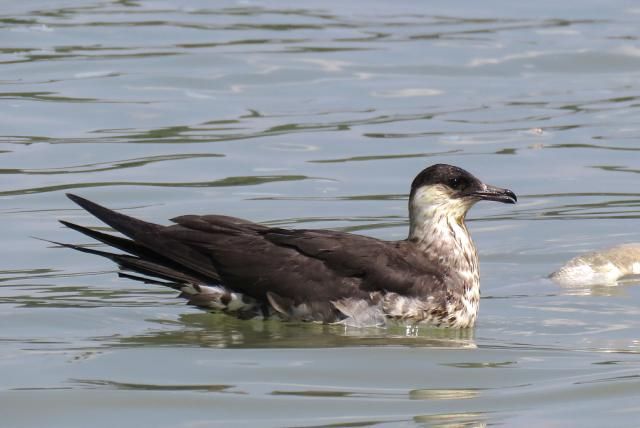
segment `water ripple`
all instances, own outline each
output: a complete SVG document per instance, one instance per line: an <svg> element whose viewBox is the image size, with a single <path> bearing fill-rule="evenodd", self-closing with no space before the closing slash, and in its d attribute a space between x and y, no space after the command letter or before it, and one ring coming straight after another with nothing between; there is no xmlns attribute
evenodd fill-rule
<svg viewBox="0 0 640 428"><path fill-rule="evenodd" d="M63 191L86 188L113 186L131 186L154 187L169 187L184 188L246 186L251 186L274 182L308 180L313 178L301 175L289 175L277 176L248 176L228 177L217 180L197 182L145 182L123 181L101 182L94 182L72 183L4 191L0 191L0 196L8 196Z"/></svg>

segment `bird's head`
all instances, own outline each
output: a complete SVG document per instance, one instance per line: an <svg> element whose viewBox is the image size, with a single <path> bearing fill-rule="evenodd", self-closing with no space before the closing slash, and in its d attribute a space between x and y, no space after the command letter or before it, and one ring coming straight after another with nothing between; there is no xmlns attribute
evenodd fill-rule
<svg viewBox="0 0 640 428"><path fill-rule="evenodd" d="M487 185L465 170L454 166L443 164L436 164L425 169L418 174L412 182L409 205L412 224L416 222L424 222L430 218L439 217L453 218L462 225L467 212L477 201L486 200L514 204L517 200L516 195L510 190Z"/></svg>

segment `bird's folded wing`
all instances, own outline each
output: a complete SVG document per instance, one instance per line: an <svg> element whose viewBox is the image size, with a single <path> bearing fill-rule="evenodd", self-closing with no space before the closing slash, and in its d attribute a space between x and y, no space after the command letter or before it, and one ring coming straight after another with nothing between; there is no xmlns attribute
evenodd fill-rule
<svg viewBox="0 0 640 428"><path fill-rule="evenodd" d="M277 230L267 231L264 238L278 245L294 249L307 257L322 261L328 268L342 276L356 277L360 280L359 288L364 291L382 291L397 292L408 296L432 294L446 282L446 272L437 271L432 261L429 260L407 241L384 241L369 237L335 231L315 230Z"/></svg>
<svg viewBox="0 0 640 428"><path fill-rule="evenodd" d="M300 301L352 297L362 297L373 291L394 292L409 296L420 296L438 294L439 289L444 289L447 272L438 271L430 261L408 241L384 241L369 237L336 231L271 228L231 217L219 216L184 216L172 220L178 224L165 229L160 235L166 235L167 239L191 246L210 254L212 262L224 283L233 288L259 298L270 292Z"/></svg>

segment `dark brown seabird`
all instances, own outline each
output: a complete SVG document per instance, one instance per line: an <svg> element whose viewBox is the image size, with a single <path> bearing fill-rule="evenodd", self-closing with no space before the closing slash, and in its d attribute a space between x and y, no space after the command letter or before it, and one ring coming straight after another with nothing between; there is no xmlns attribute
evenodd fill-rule
<svg viewBox="0 0 640 428"><path fill-rule="evenodd" d="M208 310L219 310L243 318L276 316L286 320L300 320L360 326L380 326L391 320L461 328L473 326L476 320L480 296L477 252L465 224L466 212L481 199L515 204L517 197L512 191L484 184L464 169L438 163L425 169L413 179L409 200L410 229L408 238L400 241L387 241L338 231L302 229L293 230L265 226L241 219L222 215L186 215L172 219L173 225L165 226L142 221L111 210L75 195L67 194L70 199L126 237L115 236L64 221L60 223L128 254L117 254L71 244L57 244L80 251L107 257L119 265L123 277L165 286L178 290L189 303Z"/></svg>

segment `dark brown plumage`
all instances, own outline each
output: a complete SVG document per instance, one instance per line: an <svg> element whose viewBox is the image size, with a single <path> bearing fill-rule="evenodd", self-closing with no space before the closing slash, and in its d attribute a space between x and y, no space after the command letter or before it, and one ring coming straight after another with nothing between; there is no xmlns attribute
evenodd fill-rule
<svg viewBox="0 0 640 428"><path fill-rule="evenodd" d="M424 216L424 207L433 208L446 219L448 215L430 202L433 189L445 192L451 200L459 199L467 209L480 198L515 203L515 195L510 191L485 185L466 171L446 165L436 165L422 171L413 182L410 199L411 221L425 223L422 228L412 225L413 236L401 241L384 241L364 236L328 230L292 230L268 227L237 218L219 215L186 215L172 219L173 225L165 226L146 222L108 209L78 196L69 194L70 199L126 237L122 238L63 221L64 225L128 254L116 254L69 244L60 244L80 251L107 257L132 274L121 274L128 278L164 285L179 290L193 304L206 308L221 309L243 317L276 314L283 318L330 322L361 318L357 323L380 323L386 318L400 318L446 325L458 325L447 318L452 316L451 301L465 294L468 281L464 269L476 269L465 258L476 257L474 247L471 254L461 255L461 265L446 265L437 249L449 251L456 247L429 241L430 236L440 234L440 228L430 232L427 227L440 227Z"/></svg>

